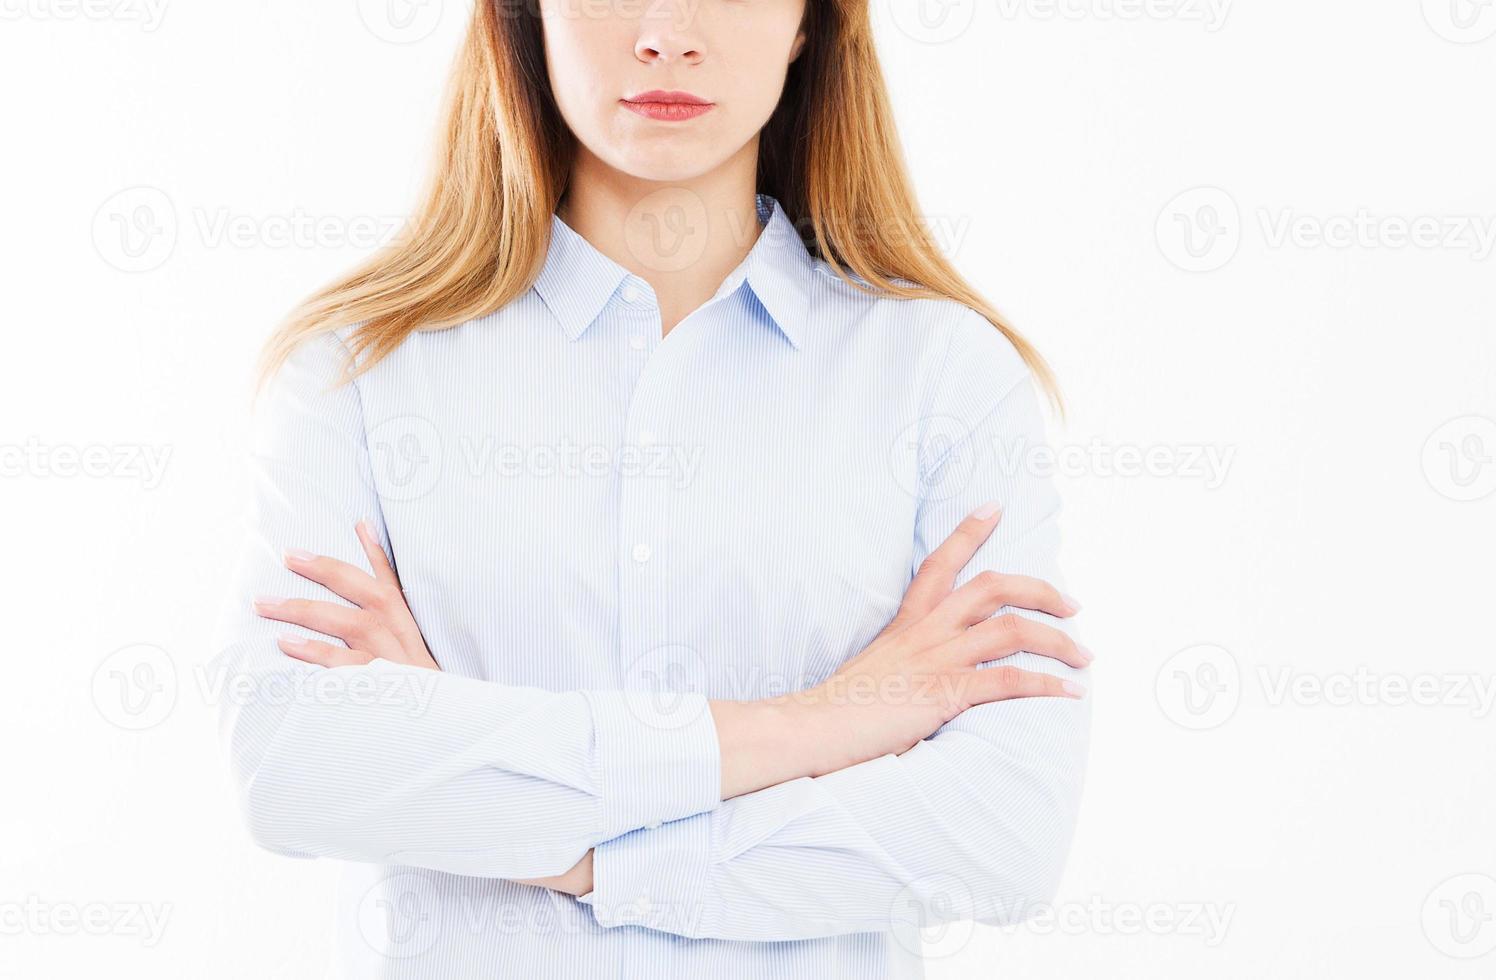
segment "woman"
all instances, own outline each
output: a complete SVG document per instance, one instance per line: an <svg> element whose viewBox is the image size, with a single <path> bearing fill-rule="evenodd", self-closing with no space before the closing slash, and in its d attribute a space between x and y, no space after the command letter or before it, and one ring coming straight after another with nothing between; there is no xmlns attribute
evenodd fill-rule
<svg viewBox="0 0 1496 980"><path fill-rule="evenodd" d="M233 692L223 712L228 752L254 839L278 853L349 860L341 964L347 975L405 977L919 977L917 925L950 920L1012 921L1054 893L1075 820L1090 716L1078 681L1091 657L1068 633L1076 604L1057 590L1054 490L1014 460L1043 437L1038 393L1049 372L920 234L873 51L865 0L705 0L619 4L544 0L508 7L480 1L454 74L435 182L402 242L301 308L268 348L268 394L258 416L252 532L219 637Z"/></svg>

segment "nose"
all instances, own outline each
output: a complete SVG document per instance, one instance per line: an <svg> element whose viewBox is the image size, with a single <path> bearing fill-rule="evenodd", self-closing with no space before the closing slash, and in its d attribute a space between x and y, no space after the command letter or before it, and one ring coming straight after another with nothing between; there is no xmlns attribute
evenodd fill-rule
<svg viewBox="0 0 1496 980"><path fill-rule="evenodd" d="M700 3L655 0L647 5L645 13L641 16L635 48L636 57L643 62L678 62L689 65L699 64L705 57L704 45L699 30Z"/></svg>

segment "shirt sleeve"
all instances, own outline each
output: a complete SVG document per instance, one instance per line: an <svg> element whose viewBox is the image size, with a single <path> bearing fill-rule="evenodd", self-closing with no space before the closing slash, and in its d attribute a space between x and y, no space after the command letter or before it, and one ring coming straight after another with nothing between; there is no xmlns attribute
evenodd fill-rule
<svg viewBox="0 0 1496 980"><path fill-rule="evenodd" d="M566 872L594 845L644 825L699 813L720 803L720 750L707 701L697 694L662 708L647 693L610 690L560 692L503 685L378 659L367 665L321 669L281 653L274 638L284 632L340 641L254 615L250 601L259 594L344 601L283 567L283 547L299 547L368 568L354 536L354 522L365 517L387 538L366 447L359 393L355 382L336 383L348 351L334 333L305 342L274 377L255 416L248 529L235 577L217 621L210 677L217 683L221 737L250 834L260 845L282 854L408 865L473 876L536 877Z"/></svg>
<svg viewBox="0 0 1496 980"><path fill-rule="evenodd" d="M1090 727L1090 698L1047 697L1010 700L972 707L906 752L878 758L822 777L799 779L726 801L712 811L629 833L595 848L593 891L582 898L603 926L638 925L687 937L758 941L795 940L869 931L890 931L964 919L996 924L1019 921L1053 898L1063 872L1080 802ZM986 569L1037 576L1059 585L1058 497L1043 466L1044 422L1036 389L1014 347L975 312L956 325L927 422L931 457L917 520L911 572L977 505L997 499L1005 511L995 531L955 580L958 586ZM1025 651L995 662L1084 682L1086 672ZM1003 609L1065 629L1071 624L1035 611Z"/></svg>

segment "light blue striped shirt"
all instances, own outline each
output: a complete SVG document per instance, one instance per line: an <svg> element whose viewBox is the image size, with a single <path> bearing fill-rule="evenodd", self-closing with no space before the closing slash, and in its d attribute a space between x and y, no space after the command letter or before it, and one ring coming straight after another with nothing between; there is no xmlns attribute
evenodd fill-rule
<svg viewBox="0 0 1496 980"><path fill-rule="evenodd" d="M254 840L275 852L348 861L339 970L346 976L417 978L872 978L921 976L919 928L945 922L1016 922L1054 896L1077 816L1089 727L1088 699L1032 698L975 707L905 753L720 801L720 756L707 698L753 699L812 686L866 646L892 618L918 564L980 503L1000 500L1005 517L956 583L989 568L1059 581L1056 492L1035 460L1045 436L1036 386L1011 344L979 314L953 301L873 298L810 255L778 202L759 196L760 236L713 297L663 337L654 290L554 217L545 267L531 289L498 312L451 329L418 333L356 382L335 386L349 330L305 343L274 379L256 415L248 541L217 632L218 665L231 676L221 724L231 769ZM254 594L333 598L283 567L282 549L298 547L365 566L352 527L363 516L379 527L440 673L387 662L325 670L283 656L273 637L297 629L254 616ZM505 880L562 873L595 847L594 891L580 899ZM1022 652L1002 662L1082 680L1084 671Z"/></svg>

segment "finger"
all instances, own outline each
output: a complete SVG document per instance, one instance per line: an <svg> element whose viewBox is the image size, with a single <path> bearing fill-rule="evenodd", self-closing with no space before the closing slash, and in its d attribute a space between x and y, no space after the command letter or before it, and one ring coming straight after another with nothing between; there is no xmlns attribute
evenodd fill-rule
<svg viewBox="0 0 1496 980"><path fill-rule="evenodd" d="M1070 699L1080 699L1086 695L1085 686L1049 674L1010 667L994 667L974 670L963 677L965 702L972 705L1022 698L1039 697L1060 697Z"/></svg>
<svg viewBox="0 0 1496 980"><path fill-rule="evenodd" d="M1044 612L1062 618L1073 616L1079 607L1046 581L1028 576L1005 574L989 569L981 572L949 595L933 614L937 621L948 628L972 626L990 617L1005 605Z"/></svg>
<svg viewBox="0 0 1496 980"><path fill-rule="evenodd" d="M372 655L365 651L351 649L347 647L289 634L283 634L277 638L277 643L282 652L298 660L320 666L329 667L365 664L373 659Z"/></svg>
<svg viewBox="0 0 1496 980"><path fill-rule="evenodd" d="M392 634L382 626L376 616L359 609L350 608L337 603L316 600L290 599L266 596L257 598L254 603L254 611L264 618L302 626L311 630L343 640L350 648L361 648L376 656L386 656L398 650L399 646Z"/></svg>
<svg viewBox="0 0 1496 980"><path fill-rule="evenodd" d="M284 557L287 567L311 581L315 581L362 609L373 613L381 624L403 643L408 641L412 633L418 634L397 580L390 582L382 581L353 565L330 557L312 555L303 551L288 548ZM377 541L373 539L371 560L377 572L381 567L392 576ZM361 530L360 541L365 541Z"/></svg>
<svg viewBox="0 0 1496 980"><path fill-rule="evenodd" d="M1012 613L986 620L966 630L962 635L945 646L957 662L969 665L1001 659L1021 651L1052 658L1076 668L1087 667L1094 658L1090 651L1079 645L1065 631Z"/></svg>
<svg viewBox="0 0 1496 980"><path fill-rule="evenodd" d="M426 644L412 613L397 573L389 561L371 521L366 518L356 523L356 531L379 586L372 602L359 605L377 610L383 623L396 637L405 649L426 651Z"/></svg>
<svg viewBox="0 0 1496 980"><path fill-rule="evenodd" d="M381 582L399 588L400 584L397 574L390 563L371 522L367 519L361 519L356 525L356 533L368 559L375 578Z"/></svg>
<svg viewBox="0 0 1496 980"><path fill-rule="evenodd" d="M891 628L917 621L934 609L951 591L956 576L990 535L1001 519L1001 510L995 501L984 505L962 520L951 534L922 561L917 573L907 590Z"/></svg>
<svg viewBox="0 0 1496 980"><path fill-rule="evenodd" d="M296 549L286 549L283 559L289 569L301 576L322 585L360 608L369 608L376 605L381 597L380 583L374 576L351 564L331 557L316 555Z"/></svg>

